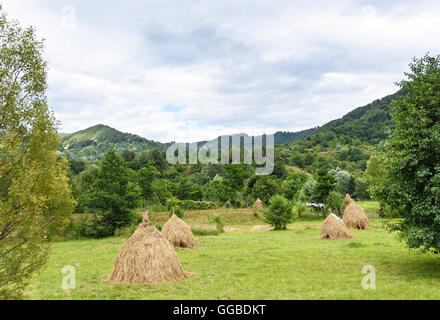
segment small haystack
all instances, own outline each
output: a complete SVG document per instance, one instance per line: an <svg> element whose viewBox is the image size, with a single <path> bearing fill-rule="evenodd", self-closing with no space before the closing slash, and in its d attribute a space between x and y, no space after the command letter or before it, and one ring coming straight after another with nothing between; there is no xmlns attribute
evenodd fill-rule
<svg viewBox="0 0 440 320"><path fill-rule="evenodd" d="M346 194L345 199L345 206L347 206L352 203L354 202L354 201L349 194Z"/></svg>
<svg viewBox="0 0 440 320"><path fill-rule="evenodd" d="M321 233L320 238L330 240L339 240L344 239L353 238L343 220L333 214L330 214L323 223L321 227Z"/></svg>
<svg viewBox="0 0 440 320"><path fill-rule="evenodd" d="M257 199L254 204L253 208L256 209L264 209L265 207L263 203L260 199Z"/></svg>
<svg viewBox="0 0 440 320"><path fill-rule="evenodd" d="M128 240L122 248L114 263L113 269L108 280L110 283L121 284L141 284L152 285L175 281L184 279L189 274L184 272L174 249L170 243L155 227L149 220L147 212L145 213L143 221L135 232Z"/></svg>
<svg viewBox="0 0 440 320"><path fill-rule="evenodd" d="M189 248L193 249L197 247L193 234L190 229L188 225L182 220L175 215L173 210L173 216L166 222L161 231L165 238L169 240L171 244L175 247Z"/></svg>
<svg viewBox="0 0 440 320"><path fill-rule="evenodd" d="M363 208L357 204L351 199L348 194L346 197L346 207L343 216L343 220L347 227L351 229L370 229L369 221L365 212ZM351 201L347 202L347 196Z"/></svg>

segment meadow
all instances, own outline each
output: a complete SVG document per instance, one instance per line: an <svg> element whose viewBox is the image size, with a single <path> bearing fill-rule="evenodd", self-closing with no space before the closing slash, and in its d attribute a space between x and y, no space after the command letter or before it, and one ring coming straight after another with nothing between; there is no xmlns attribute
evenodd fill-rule
<svg viewBox="0 0 440 320"><path fill-rule="evenodd" d="M405 299L440 299L440 258L433 254L408 250L395 236L384 228L383 221L374 216L374 203L361 203L370 214L372 229L365 231L353 231L354 239L337 241L319 240L320 228L323 218L307 217L295 220L286 231L273 231L254 227L264 225L262 219L251 210L240 210L226 209L185 212L185 219L191 226L208 225L213 215L220 215L227 231L216 236L196 236L199 248L195 250L176 249L183 268L194 274L182 281L155 286L135 285L131 286L111 285L106 282L116 256L127 239L127 235L97 240L85 240L58 242L53 245L46 268L34 276L25 294L26 299L210 299ZM61 285L64 275L60 270L67 265L76 266L76 290L62 290ZM361 283L364 276L361 268L370 264L376 269L376 290L363 290ZM153 213L152 218L160 224L167 220L167 213Z"/></svg>

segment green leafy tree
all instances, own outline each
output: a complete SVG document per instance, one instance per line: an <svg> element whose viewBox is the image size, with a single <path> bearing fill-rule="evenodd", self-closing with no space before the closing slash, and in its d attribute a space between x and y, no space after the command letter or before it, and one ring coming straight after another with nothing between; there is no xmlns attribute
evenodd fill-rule
<svg viewBox="0 0 440 320"><path fill-rule="evenodd" d="M274 195L270 200L269 209L264 212L265 221L275 228L277 230L282 229L286 229L288 224L293 220L293 216L292 207L289 201L281 195Z"/></svg>
<svg viewBox="0 0 440 320"><path fill-rule="evenodd" d="M168 163L167 163L165 158L157 148L155 148L148 153L147 160L150 164L151 163L162 175L164 172L168 167Z"/></svg>
<svg viewBox="0 0 440 320"><path fill-rule="evenodd" d="M138 185L140 186L141 190L141 194L142 198L146 201L150 201L154 198L153 197L152 185L154 181L160 174L156 168L152 165L148 165L138 171L137 176Z"/></svg>
<svg viewBox="0 0 440 320"><path fill-rule="evenodd" d="M263 203L267 204L271 198L275 195L281 193L279 180L272 176L260 176L255 183L252 190L252 194L255 199L260 199Z"/></svg>
<svg viewBox="0 0 440 320"><path fill-rule="evenodd" d="M100 216L99 223L105 226L109 232L108 236L112 235L114 231L118 228L126 226L132 221L131 209L138 207L141 193L141 191L137 184L133 183L128 169L125 165L124 160L111 148L105 155L100 164L96 178L89 192L88 206L96 214Z"/></svg>
<svg viewBox="0 0 440 320"><path fill-rule="evenodd" d="M162 205L166 205L167 199L171 198L173 195L173 193L171 189L171 182L165 179L156 179L151 183L152 199L153 203Z"/></svg>
<svg viewBox="0 0 440 320"><path fill-rule="evenodd" d="M388 160L386 161L385 194L382 198L383 205L391 212L401 217L393 226L410 248L419 248L426 251L440 252L440 94L440 56L432 57L427 54L422 59L414 59L410 65L410 72L405 74L407 78L398 84L406 94L396 99L393 104L392 118L394 126L388 145Z"/></svg>
<svg viewBox="0 0 440 320"><path fill-rule="evenodd" d="M281 186L282 191L286 198L293 200L294 198L304 185L308 178L307 174L306 174L302 172L291 172L283 182Z"/></svg>
<svg viewBox="0 0 440 320"><path fill-rule="evenodd" d="M67 160L58 158L57 149L60 143L56 126L56 121L48 107L45 92L46 88L47 66L42 56L43 43L36 38L34 27L22 28L17 21L9 21L0 6L0 158L0 299L19 299L31 276L46 263L51 237L61 232L70 222L75 203L72 197L67 174L69 164Z"/></svg>
<svg viewBox="0 0 440 320"><path fill-rule="evenodd" d="M383 164L384 160L381 156L371 156L368 162L367 161L367 166L366 170L364 174L366 183L368 187L368 191L370 195L373 199L379 199L383 191L384 182L385 174L385 169Z"/></svg>
<svg viewBox="0 0 440 320"><path fill-rule="evenodd" d="M215 180L210 183L207 187L204 193L204 196L207 200L216 202L222 204L226 203L226 202L231 200L233 198L234 192L231 188L229 184L222 179L218 179L220 180Z"/></svg>
<svg viewBox="0 0 440 320"><path fill-rule="evenodd" d="M340 193L335 191L331 191L327 197L325 203L326 203L326 207L332 211L338 213L338 214L342 214L342 210L344 206L344 200Z"/></svg>
<svg viewBox="0 0 440 320"><path fill-rule="evenodd" d="M324 202L327 198L331 191L335 189L336 180L334 176L333 175L329 173L328 169L326 167L322 167L318 169L316 177L317 184L316 187L317 193L317 197L319 201Z"/></svg>

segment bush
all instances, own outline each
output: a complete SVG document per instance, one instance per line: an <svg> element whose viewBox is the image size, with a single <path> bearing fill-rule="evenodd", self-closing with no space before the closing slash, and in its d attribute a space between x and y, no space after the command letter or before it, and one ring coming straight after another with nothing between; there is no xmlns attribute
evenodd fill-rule
<svg viewBox="0 0 440 320"><path fill-rule="evenodd" d="M102 218L95 215L91 216L87 215L81 215L81 217L76 220L72 221L70 237L74 239L91 238L102 238L112 236L114 232L113 226L109 224L103 223Z"/></svg>
<svg viewBox="0 0 440 320"><path fill-rule="evenodd" d="M77 239L92 238L98 239L112 236L116 234L119 235L128 233L131 235L136 229L142 219L138 214L133 212L129 214L128 221L130 222L124 227L116 229L110 224L105 222L102 216L94 215L81 215L77 220L73 219L71 223L69 238L73 239Z"/></svg>
<svg viewBox="0 0 440 320"><path fill-rule="evenodd" d="M174 207L179 207L184 210L204 210L215 209L217 208L217 204L213 202L203 201L185 200L181 200L175 198L171 198L166 201L167 209L168 211Z"/></svg>
<svg viewBox="0 0 440 320"><path fill-rule="evenodd" d="M224 226L223 222L221 218L217 213L210 218L210 222L215 224L216 226L216 228L219 233L223 233L224 231L223 226L224 228Z"/></svg>
<svg viewBox="0 0 440 320"><path fill-rule="evenodd" d="M278 230L287 228L287 224L293 220L292 208L290 203L284 196L280 195L274 195L270 200L269 210L265 211L265 221Z"/></svg>
<svg viewBox="0 0 440 320"><path fill-rule="evenodd" d="M193 226L192 225L191 230L194 235L203 236L216 236L220 234L220 232L216 229L218 228L214 228L207 226Z"/></svg>
<svg viewBox="0 0 440 320"><path fill-rule="evenodd" d="M339 192L333 191L331 191L326 200L326 208L328 208L334 212L336 212L339 214L341 214L344 206L344 201L342 197Z"/></svg>

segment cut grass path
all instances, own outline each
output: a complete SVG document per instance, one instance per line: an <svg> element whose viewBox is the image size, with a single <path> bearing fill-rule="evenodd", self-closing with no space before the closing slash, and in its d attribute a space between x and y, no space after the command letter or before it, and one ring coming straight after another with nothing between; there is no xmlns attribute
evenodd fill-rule
<svg viewBox="0 0 440 320"><path fill-rule="evenodd" d="M126 239L122 237L99 240L91 240L60 242L53 245L47 267L33 278L26 294L27 299L440 299L440 257L430 254L421 254L409 250L396 240L395 236L380 228L379 220L372 220L373 230L353 232L355 239L337 241L319 240L321 220L295 221L287 231L236 231L215 236L195 237L200 247L195 250L176 250L185 271L194 272L193 276L182 281L156 286L128 286L110 285L106 282L115 258ZM68 291L61 290L63 266L81 264L77 269L76 289ZM376 290L365 290L361 287L362 269L366 265L373 265L376 270Z"/></svg>

